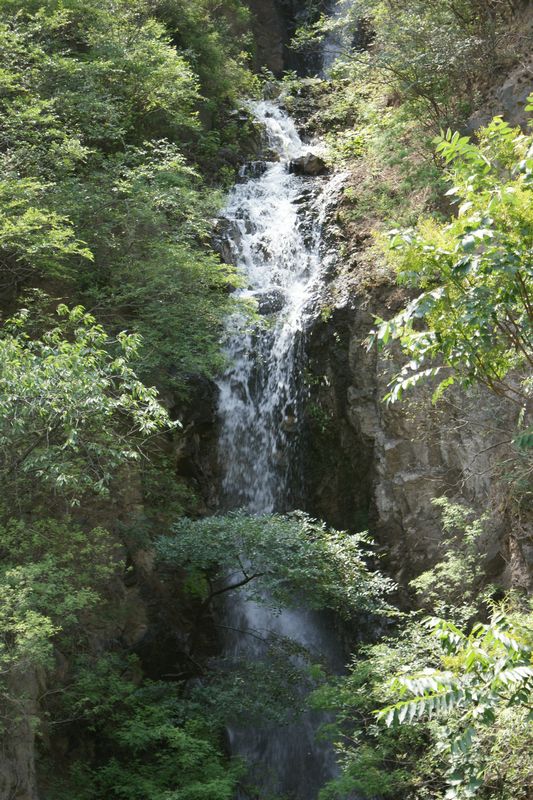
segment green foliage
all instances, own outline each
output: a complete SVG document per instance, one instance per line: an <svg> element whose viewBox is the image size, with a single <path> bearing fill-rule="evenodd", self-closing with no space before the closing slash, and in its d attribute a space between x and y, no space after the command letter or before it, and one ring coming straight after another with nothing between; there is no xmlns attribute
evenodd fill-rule
<svg viewBox="0 0 533 800"><path fill-rule="evenodd" d="M241 770L223 757L222 732L226 723L284 725L302 706L304 693L325 677L302 649L278 637L265 642L264 661L242 665L227 660L194 685L144 680L136 659L95 658L92 636L107 613L106 600L125 553L99 522L110 517L131 547L148 546L152 535L193 505L194 499L176 483L170 446L150 446L151 464L138 476L145 506L134 521L123 521L121 492L154 437L171 427L151 385L156 382L173 404L182 404L191 375L212 376L222 363L218 341L237 275L212 252L209 227L222 199L212 187L232 180L237 159L253 139L253 126L231 111L258 86L246 67L249 12L240 0L4 0L0 13L0 201L0 282L11 318L0 337L0 690L6 727L13 732L26 712L25 680L48 675L50 693L41 698L51 731L64 730L70 752L42 770L44 795L51 800L231 800ZM443 561L411 582L423 608L448 617L431 637L415 618L407 619L404 633L361 650L348 675L316 689L314 703L338 715L330 729L341 755L343 774L322 791L323 800L353 796L437 800L443 797L449 760L451 795L523 800L528 746L525 695L531 681L530 636L523 623L499 617L467 634L459 628L479 610L475 595L484 571L477 552L483 525L459 507L445 503ZM523 401L532 386L507 377L530 361L530 179L530 139L495 120L477 144L448 131L437 148L451 172L460 214L448 225L424 221L410 234L394 234L391 260L406 283L425 292L405 317L380 330L384 344L397 337L411 354L406 386L448 366L437 395L455 378L484 381L497 392ZM330 159L361 168L339 213L345 223L411 225L434 202L440 179L420 130L465 117L482 81L500 62L504 0L359 1L353 5L375 37L369 54L353 54L335 69L331 93L315 80L321 106L310 127L329 130ZM260 518L238 514L196 521L182 520L156 544L162 565L178 571L189 600L202 615L217 595L233 588L274 607L301 601L345 615L391 613L384 599L393 584L368 568L367 537L334 532L302 515ZM13 314L28 286L44 290L45 315ZM48 321L58 295L90 309L58 307L60 323ZM53 661L67 664L66 687L53 684ZM525 418L516 445L529 450L532 437ZM390 729L377 723L372 710L384 706ZM327 419L315 412L315 420L325 431ZM79 650L94 653L75 663ZM438 644L447 650L441 664Z"/></svg>
<svg viewBox="0 0 533 800"><path fill-rule="evenodd" d="M245 143L252 127L234 122L229 115L239 94L252 89L243 53L247 15L239 1L189 3L178 0L160 0L156 3L96 0L83 5L74 0L39 4L26 0L21 4L4 3L0 12L0 74L4 89L0 103L4 123L0 132L3 212L0 216L0 283L12 301L27 285L63 292L92 310L113 334L124 328L143 334L139 368L142 379L184 395L191 374L211 374L220 366L219 341L224 315L233 307L227 290L235 281L231 268L222 265L210 247L209 228L220 198L204 185L201 173L213 182L219 168L226 178L228 165L220 154Z"/></svg>
<svg viewBox="0 0 533 800"><path fill-rule="evenodd" d="M506 800L527 798L528 775L523 759L530 743L527 718L533 681L531 617L510 597L506 611L497 610L489 624L477 622L484 611L482 605L487 602L487 590L483 590L483 563L478 550L487 520L474 518L470 510L441 498L435 503L442 511L443 530L449 536L443 547L443 560L411 582L425 610L447 614L447 620L420 621L420 611L403 616L400 629L392 636L384 636L375 645L359 647L346 676L328 680L312 694L312 705L333 715L333 722L326 724L324 734L333 740L342 766L341 775L323 788L320 800L345 800L354 793L363 798L434 800L468 797L469 781L482 799L500 796ZM514 740L517 748L502 755L505 738ZM468 634L459 626L470 625Z"/></svg>
<svg viewBox="0 0 533 800"><path fill-rule="evenodd" d="M449 132L440 139L438 150L452 167L450 175L452 186L448 193L459 204L457 217L445 225L431 220L421 220L416 229L390 232L389 258L397 271L399 281L422 291L405 309L388 322L381 321L375 339L385 346L397 339L410 360L393 381L387 399L392 402L401 399L405 391L423 381L438 375L441 381L435 395L436 399L455 379L467 384L476 381L522 406L529 395L528 383L517 383L512 374L533 364L532 332L532 305L533 287L531 269L532 228L531 157L532 139L496 117L480 134L480 145L473 145L469 139Z"/></svg>
<svg viewBox="0 0 533 800"><path fill-rule="evenodd" d="M306 128L326 142L328 162L350 172L343 194L343 200L338 209L338 221L343 225L348 244L356 232L386 229L393 225L414 225L420 216L435 208L445 188L442 172L433 158L432 134L421 125L420 115L414 115L406 105L391 104L383 89L369 84L368 54L360 54L356 60L345 63L330 81L286 82L285 87L289 93L286 102L291 112L306 116ZM379 252L372 255L373 262L384 259Z"/></svg>
<svg viewBox="0 0 533 800"><path fill-rule="evenodd" d="M333 418L330 410L325 408L320 404L315 402L311 402L306 404L306 416L314 428L321 436L326 437L330 435Z"/></svg>
<svg viewBox="0 0 533 800"><path fill-rule="evenodd" d="M356 43L355 49L348 47L349 36L345 36L346 47L333 71L335 77L345 66L361 61L367 65L367 83L386 84L405 101L410 103L432 123L461 118L479 97L479 90L498 67L509 61L510 53L504 37L517 2L494 2L486 3L481 0L379 0L357 0L347 5L343 13L334 18L323 17L309 28L300 30L295 41L296 47L308 47L314 38L322 38L333 30L354 31ZM361 33L373 43L369 53L360 52Z"/></svg>
<svg viewBox="0 0 533 800"><path fill-rule="evenodd" d="M214 192L203 189L199 174L188 165L176 146L164 141L147 143L143 148L129 148L94 172L90 179L64 181L61 202L68 206L76 198L69 212L80 228L95 257L95 265L77 272L86 302L101 309L101 313L116 326L127 327L141 334L140 369L144 379L183 395L190 375L212 374L221 364L219 340L223 318L235 305L227 289L237 283L233 268L223 264L209 249L210 221L217 212L219 197Z"/></svg>
<svg viewBox="0 0 533 800"><path fill-rule="evenodd" d="M192 376L211 375L222 365L219 341L225 315L235 306L229 294L236 277L211 249L210 228L222 198L211 186L232 180L239 151L246 151L253 129L233 113L242 96L256 89L247 65L249 11L239 0L87 0L4 1L0 10L0 165L0 283L5 324L0 337L0 601L0 668L2 712L16 736L31 710L24 691L41 680L54 698L59 691L53 663L73 662L73 651L105 647L107 598L125 552L118 551L114 536L118 528L131 549L147 545L155 525L160 529L194 502L175 480L175 461L162 435L173 428L152 384L165 391L169 406L183 403ZM139 684L140 677L122 680L118 667L91 678L101 697L91 694L89 678L75 672L69 689L82 691L86 708L70 706L65 716L81 722L80 761L58 791L62 797L224 800L234 796L235 772L225 766L218 734L200 714L184 711L177 688ZM131 483L144 501L143 513L132 521ZM107 707L108 718L94 714L88 731L89 699ZM83 750L90 739L106 744L93 757ZM37 299L31 313L26 312L28 294ZM119 700L114 694L121 680L127 686ZM71 311L59 301L67 296Z"/></svg>
<svg viewBox="0 0 533 800"><path fill-rule="evenodd" d="M428 2L419 0L386 3L381 0L370 0L362 4L376 29L376 67L384 73L403 95L415 98L438 121L455 115L462 104L472 102L476 84L494 69L498 56L495 34L498 30L498 22L485 13L482 4L468 0L458 4L450 0Z"/></svg>
<svg viewBox="0 0 533 800"><path fill-rule="evenodd" d="M141 383L131 365L138 346L138 337L122 333L112 340L80 306L70 310L61 304L57 309L58 323L39 338L31 338L40 320L24 310L7 322L0 338L0 485L2 489L0 540L0 668L2 697L7 705L6 718L11 721L21 702L25 677L52 667L54 650L59 642L62 649L71 649L84 641L82 622L92 610L102 612L106 587L121 563L115 542L108 532L84 518L81 524L68 518L68 509L83 504L86 516L92 499L106 497L120 470L140 458L143 440L170 426L168 416L156 399L156 392Z"/></svg>
<svg viewBox="0 0 533 800"><path fill-rule="evenodd" d="M474 796L487 800L498 797L508 800L526 800L530 778L528 759L531 741L528 711L531 707L531 615L514 612L508 616L497 613L489 624L477 624L468 636L452 623L436 620L425 626L416 617L404 618L401 632L395 638L383 638L378 644L360 648L354 657L348 675L329 682L315 691L312 700L314 706L335 715L334 722L326 726L325 734L334 741L341 764L341 774L321 791L320 800L345 800L355 794L363 798L382 797L387 800L405 797L415 800L449 800Z"/></svg>
<svg viewBox="0 0 533 800"><path fill-rule="evenodd" d="M85 532L69 520L40 519L32 523L9 518L0 530L0 695L5 702L4 711L7 723L15 715L20 713L17 687L24 682L24 676L37 668L50 668L53 664L54 646L60 635L63 649L75 649L83 640L84 636L79 624L83 616L102 603L106 585L120 565L118 548L108 532L100 528Z"/></svg>
<svg viewBox="0 0 533 800"><path fill-rule="evenodd" d="M131 366L139 343L137 337L123 333L112 342L100 325L80 307L70 310L61 305L57 310L63 321L40 339L32 339L26 331L27 315L24 311L10 322L0 341L0 454L0 478L4 501L21 502L29 480L34 483L33 502L42 489L77 504L86 492L106 493L118 468L139 457L141 439L170 425L166 413L156 400L156 391L142 385ZM112 344L118 351L116 355L109 351Z"/></svg>
<svg viewBox="0 0 533 800"><path fill-rule="evenodd" d="M250 33L250 10L241 0L198 0L193 4L185 0L158 0L158 15L175 34L177 45L186 51L199 78L202 94L210 111L217 111L224 102L235 102L257 90L257 82L246 67L248 51L254 46ZM222 129L218 133L225 135Z"/></svg>
<svg viewBox="0 0 533 800"><path fill-rule="evenodd" d="M0 200L2 207L0 214L0 260L9 276L9 280L25 281L37 274L56 277L64 275L69 258L75 256L92 261L92 254L76 237L68 218L46 207L44 200L49 186L33 178L18 180L9 178L0 182Z"/></svg>
<svg viewBox="0 0 533 800"><path fill-rule="evenodd" d="M247 596L257 601L283 605L297 602L302 596L311 607L332 608L345 615L355 612L377 612L387 608L383 596L393 588L392 582L377 572L371 572L366 564L368 539L365 534L348 534L334 531L300 513L287 516L252 516L238 512L222 517L210 517L196 521L182 518L174 527L174 536L157 539L156 548L161 562L186 570L190 576L206 576L205 593L206 601L223 592L244 587Z"/></svg>
<svg viewBox="0 0 533 800"><path fill-rule="evenodd" d="M330 681L312 694L312 706L330 713L334 721L325 726L324 735L331 739L335 745L341 768L339 777L330 782L321 790L320 800L345 800L355 794L363 798L382 797L386 800L396 800L399 796L436 799L441 778L438 772L438 761L427 755L428 733L423 727L388 730L377 724L373 712L376 706L393 701L394 694L390 686L390 678L408 664L420 669L428 663L433 663L435 649L418 622L403 618L401 633L395 637L383 637L378 644L360 647L354 655L347 675ZM424 794L426 784L429 790L428 794Z"/></svg>
<svg viewBox="0 0 533 800"><path fill-rule="evenodd" d="M365 143L363 162L355 166L356 172L360 171L361 177L348 198L350 202L346 215L348 221L366 226L370 224L376 230L381 230L392 222L398 225L410 225L435 206L443 185L442 175L431 157L431 139L420 127L419 123L405 107L395 108L383 108L383 100L369 97L366 91L360 99L357 126L359 140Z"/></svg>
<svg viewBox="0 0 533 800"><path fill-rule="evenodd" d="M337 164L351 167L354 177L338 216L348 229L347 238L354 235L349 229L354 222L357 230L381 230L385 227L414 225L421 216L446 206L439 198L443 183L441 170L432 155L431 140L439 128L454 124L464 126L498 67L519 62L523 42L527 49L527 36L520 37L519 22L513 15L521 3L503 0L485 3L480 0L407 0L357 0L341 6L334 17L323 17L309 28L299 30L295 44L305 47L337 30L337 40L345 42L346 48L330 71L329 81L296 82L290 77L285 86L294 95L289 98L292 107L308 116L308 105L317 110L306 123L313 133L317 132L328 142L330 159ZM383 261L379 253L370 253L372 263ZM354 46L349 48L350 32L354 38Z"/></svg>
<svg viewBox="0 0 533 800"><path fill-rule="evenodd" d="M213 724L237 726L242 729L251 729L255 727L282 726L294 720L306 707L306 697L324 677L321 664L310 662L313 655L292 640L272 634L248 631L246 635L262 640L261 657L253 661L242 661L236 658L219 659L214 667L202 683L192 689L190 693L191 707L208 715Z"/></svg>
<svg viewBox="0 0 533 800"><path fill-rule="evenodd" d="M443 544L443 558L431 569L426 571L410 582L418 597L419 606L428 612L460 622L465 622L477 616L480 612L489 595L490 588L482 589L485 573L481 538L485 532L488 516L476 518L475 512L460 505L451 503L445 498L434 499L433 504L441 509L443 531L448 537Z"/></svg>
<svg viewBox="0 0 533 800"><path fill-rule="evenodd" d="M496 612L489 624L477 623L468 635L452 623L441 619L430 619L426 625L438 641L444 653L444 661L447 671L429 670L396 678L393 686L400 694L411 696L377 712L378 717L388 725L409 724L434 715L449 718L450 724L444 731L450 768L447 776L448 788L446 799L474 797L483 786L486 768L485 759L475 747L480 727L494 725L502 709L521 707L530 710L533 697L533 666L531 656L531 643L533 639L531 620L526 618L513 623L504 613Z"/></svg>
<svg viewBox="0 0 533 800"><path fill-rule="evenodd" d="M222 729L196 711L192 715L190 703L182 697L179 685L166 682L146 682L139 684L136 659L123 663L117 656L108 656L95 661L86 661L78 665L75 680L64 694L54 712L75 720L78 734L90 731L99 745L92 759L74 761L65 773L48 780L47 796L54 800L66 800L74 795L81 800L229 800L234 796L236 781L240 771L238 765L227 766L223 761L221 743Z"/></svg>

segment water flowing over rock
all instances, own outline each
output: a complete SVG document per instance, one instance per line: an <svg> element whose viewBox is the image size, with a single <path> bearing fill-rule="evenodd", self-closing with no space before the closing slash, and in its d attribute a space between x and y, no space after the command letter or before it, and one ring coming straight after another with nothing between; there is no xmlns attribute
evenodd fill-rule
<svg viewBox="0 0 533 800"><path fill-rule="evenodd" d="M332 0L329 6L329 16L332 24L332 28L325 37L323 44L323 74L327 75L336 60L348 51L352 43L354 36L353 28L349 25L345 25L341 23L342 18L346 15L354 4L354 0Z"/></svg>
<svg viewBox="0 0 533 800"><path fill-rule="evenodd" d="M269 315L266 324L253 324L243 316L233 319L226 350L230 366L219 382L219 454L222 474L221 505L227 509L242 507L253 513L271 513L292 508L299 489L300 473L297 456L304 391L302 355L305 329L325 266L322 230L327 211L342 185L343 175L320 179L291 173L289 163L308 154L291 119L271 101L261 101L251 107L264 128L267 147L279 154L279 159L268 164L264 170L242 172L250 178L234 187L224 213L227 224L220 227L227 232L226 249L231 251L233 261L246 277L247 287L240 292L243 298L256 299L261 313ZM316 742L317 720L308 712L291 725L229 730L232 753L245 758L251 767L250 782L256 784L266 797L275 792L300 800L314 800L324 782L335 773L335 760L331 749ZM320 615L303 608L283 609L277 614L240 594L229 599L223 610L225 628L224 657L250 661L261 660L272 637L289 640L311 651L320 660L326 656L338 666L342 655L331 629Z"/></svg>
<svg viewBox="0 0 533 800"><path fill-rule="evenodd" d="M248 285L240 294L245 298L258 299L262 313L279 312L269 326L253 326L242 317L232 321L235 331L229 338L226 349L230 367L219 383L221 429L219 446L223 468L223 506L244 507L255 513L285 510L291 506L289 490L297 484L294 442L287 435L287 418L299 419L302 399L301 358L305 323L321 272L322 227L326 211L342 182L342 176L318 182L290 174L289 163L303 155L304 148L293 122L274 103L264 101L254 104L254 111L265 128L268 146L279 153L283 160L269 164L263 174L235 186L223 215L227 221L221 228L227 232L225 250L231 252L232 260L245 275ZM307 190L305 202L299 200Z"/></svg>

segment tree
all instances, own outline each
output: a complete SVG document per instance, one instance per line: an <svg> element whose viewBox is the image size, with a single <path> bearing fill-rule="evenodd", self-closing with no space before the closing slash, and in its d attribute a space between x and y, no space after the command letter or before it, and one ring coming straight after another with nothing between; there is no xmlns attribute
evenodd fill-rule
<svg viewBox="0 0 533 800"><path fill-rule="evenodd" d="M368 539L365 534L350 534L334 531L298 512L288 516L251 516L241 511L224 516L215 516L195 521L184 518L174 525L172 537L160 537L155 544L162 563L187 570L190 588L203 598L203 608L207 609L215 597L230 591L242 589L249 599L277 606L298 602L302 596L311 608L332 608L345 615L355 612L374 612L388 608L383 598L393 588L393 583L378 572L372 572L366 564Z"/></svg>
<svg viewBox="0 0 533 800"><path fill-rule="evenodd" d="M88 493L106 494L120 466L139 459L142 440L170 425L167 413L157 401L155 389L148 388L139 381L131 365L139 345L138 337L121 332L114 340L80 306L70 310L65 306L59 306L57 312L62 321L39 339L32 339L27 331L28 315L23 311L10 321L0 339L0 481L3 503L34 504L45 494L55 495L71 504L79 504L81 498ZM13 514L15 508L7 506L3 513ZM28 482L34 485L29 497Z"/></svg>
<svg viewBox="0 0 533 800"><path fill-rule="evenodd" d="M432 504L441 509L443 533L446 537L441 545L442 557L432 568L424 572L410 582L410 587L415 590L419 607L429 613L453 620L456 624L470 621L478 617L484 604L490 595L491 587L482 588L486 580L485 567L485 560L480 541L486 527L488 516L478 517L473 510L458 504L451 503L446 497L433 499Z"/></svg>
<svg viewBox="0 0 533 800"><path fill-rule="evenodd" d="M370 341L386 347L398 340L409 361L393 379L387 401L402 400L404 392L421 381L440 376L435 399L456 380L466 385L477 382L526 410L531 394L531 382L519 371L530 370L533 363L533 274L530 266L533 241L532 217L533 139L496 117L480 134L478 146L451 130L438 139L437 150L451 167L449 196L458 204L457 216L445 225L430 219L421 220L416 229L391 231L388 255L390 262L396 269L399 282L418 291L417 297L390 321L378 320L380 326Z"/></svg>
<svg viewBox="0 0 533 800"><path fill-rule="evenodd" d="M433 618L427 621L427 628L438 641L444 653L444 663L450 668L445 671L427 669L414 674L399 676L391 687L406 698L375 713L388 726L409 724L434 716L448 718L448 724L444 731L450 767L447 777L449 788L446 797L450 799L473 797L483 785L486 766L483 757L475 747L481 728L494 725L501 709L521 707L530 713L533 709L533 677L532 650L533 632L530 619L522 620L521 624L514 624L504 613L496 611L489 624L477 623L468 635L449 621Z"/></svg>
<svg viewBox="0 0 533 800"><path fill-rule="evenodd" d="M180 684L167 681L146 681L139 686L140 665L135 657L124 658L109 654L98 658L81 658L75 664L75 678L50 708L58 722L63 719L71 738L83 745L84 737L91 733L97 743L94 753L87 753L80 759L78 754L62 773L50 769L43 779L46 795L53 800L68 800L74 796L80 800L229 800L235 795L235 786L242 769L239 763L228 763L224 756L222 742L223 726L186 698Z"/></svg>
<svg viewBox="0 0 533 800"><path fill-rule="evenodd" d="M29 285L83 305L114 335L124 328L142 334L138 372L143 380L171 390L183 401L192 375L213 375L220 365L220 338L226 313L234 306L229 290L236 283L233 268L223 265L211 246L210 229L222 198L211 186L233 178L238 149L244 150L253 128L232 115L238 97L252 89L253 78L246 67L246 10L239 0L224 0L215 6L208 0L192 4L182 0L134 1L91 0L84 4L71 0L62 3L7 0L0 12L1 132L0 284L12 309Z"/></svg>
<svg viewBox="0 0 533 800"><path fill-rule="evenodd" d="M365 68L366 82L390 89L420 115L421 126L428 127L456 123L468 115L479 96L480 89L500 65L509 59L506 39L509 29L509 22L521 0L361 0L347 3L338 2L335 16L322 16L319 21L300 29L295 38L295 46L306 48L333 31L336 35L335 51L345 46L333 73L338 76L358 62Z"/></svg>
<svg viewBox="0 0 533 800"><path fill-rule="evenodd" d="M0 526L0 697L8 702L8 714L16 712L16 698L20 693L17 681L36 668L49 668L53 666L54 647L60 633L63 652L74 649L85 636L77 627L82 615L102 604L106 585L122 564L117 543L106 530L100 528L84 531L70 520L59 521L52 518L43 518L31 523L12 518Z"/></svg>

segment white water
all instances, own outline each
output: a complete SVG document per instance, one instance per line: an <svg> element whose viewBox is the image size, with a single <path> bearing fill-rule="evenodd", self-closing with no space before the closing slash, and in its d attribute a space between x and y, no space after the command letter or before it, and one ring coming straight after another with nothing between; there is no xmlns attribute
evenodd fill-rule
<svg viewBox="0 0 533 800"><path fill-rule="evenodd" d="M336 60L344 55L347 55L350 50L354 36L354 25L348 21L348 15L354 4L354 0L332 0L329 9L329 18L331 25L331 29L325 37L322 46L322 74L327 77Z"/></svg>
<svg viewBox="0 0 533 800"><path fill-rule="evenodd" d="M298 446L303 401L302 350L306 324L323 269L322 229L327 211L342 185L343 176L322 179L290 175L288 162L308 152L291 119L274 104L265 100L250 106L264 128L267 149L281 160L255 165L250 174L257 176L238 184L233 190L224 213L229 231L227 244L248 285L240 293L258 301L266 323L252 328L243 317L233 320L226 348L230 366L219 382L219 409L220 425L219 450L222 479L222 505L226 508L243 508L255 514L288 510L292 503L291 490L299 485ZM258 786L258 793L243 790L238 798L269 798L276 793L295 800L315 800L322 784L336 773L332 750L316 742L317 719L307 712L296 722L282 727L269 725L229 731L232 753L245 759L251 767L248 781ZM227 659L257 661L265 657L266 645L261 639L286 638L307 648L317 660L327 658L338 666L341 658L339 645L324 617L303 608L284 609L278 614L248 599L242 590L229 599L224 608L224 654Z"/></svg>
<svg viewBox="0 0 533 800"><path fill-rule="evenodd" d="M300 177L288 173L288 162L307 152L291 119L270 101L252 104L253 112L264 127L268 148L279 155L280 161L266 164L262 176L237 185L230 196L224 215L231 225L230 247L236 264L249 283L240 295L259 301L259 308L275 309L277 313L267 315L263 329L247 330L244 319L234 320L235 332L229 339L226 350L231 366L219 383L219 412L221 423L219 446L223 470L222 483L225 506L243 507L257 514L285 510L291 505L287 487L296 481L298 466L294 458L294 445L299 428L302 395L301 360L302 336L310 303L321 272L321 231L326 211L342 180L342 175L329 180Z"/></svg>

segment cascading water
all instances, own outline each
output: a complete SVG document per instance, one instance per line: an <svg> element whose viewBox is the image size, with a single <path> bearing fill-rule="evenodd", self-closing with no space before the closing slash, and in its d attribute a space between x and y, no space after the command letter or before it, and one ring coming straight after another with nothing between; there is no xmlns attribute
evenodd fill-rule
<svg viewBox="0 0 533 800"><path fill-rule="evenodd" d="M349 52L354 39L355 29L355 23L349 21L349 13L354 6L354 0L332 0L329 6L329 18L332 24L331 30L327 34L324 39L322 47L322 75L327 77L336 60Z"/></svg>
<svg viewBox="0 0 533 800"><path fill-rule="evenodd" d="M233 190L225 210L227 245L247 284L240 292L243 297L255 299L266 323L252 328L244 317L235 319L228 334L227 353L230 366L219 383L220 459L222 475L221 505L226 509L243 508L255 514L285 511L291 507L291 491L299 482L297 446L303 398L302 349L305 326L323 267L322 229L327 211L344 177L314 178L291 174L290 163L307 152L291 119L273 102L264 101L251 104L251 110L263 127L271 162L256 162L243 169L242 180ZM259 793L243 791L238 798L268 798L275 795L296 800L315 800L322 784L336 773L332 750L316 742L317 719L307 711L294 724L228 731L233 754L244 758L250 766L249 782L258 787ZM322 616L305 608L282 609L278 614L237 592L224 604L224 656L254 662L264 658L267 640L277 637L296 643L338 667L341 660L340 647Z"/></svg>
<svg viewBox="0 0 533 800"><path fill-rule="evenodd" d="M256 162L243 168L242 181L233 189L224 213L227 224L227 243L233 259L248 284L239 292L242 298L255 299L266 323L250 328L245 316L234 318L226 347L230 367L219 382L220 458L222 469L222 504L227 508L244 508L255 514L288 510L291 478L297 480L293 444L298 436L303 390L301 354L304 330L323 265L322 230L325 216L344 179L342 173L330 178L312 178L291 174L290 164L307 152L291 119L273 102L261 101L250 105L264 130L269 152L276 158L270 162Z"/></svg>
<svg viewBox="0 0 533 800"><path fill-rule="evenodd" d="M297 432L302 383L298 380L300 346L305 314L320 267L320 216L326 204L327 192L320 192L320 201L312 181L289 173L288 162L304 155L304 146L291 119L271 102L263 101L252 105L254 114L265 130L268 147L281 160L268 163L258 162L243 170L262 174L236 186L223 213L230 224L229 242L234 261L249 283L240 295L255 299L266 318L265 327L247 332L241 320L235 321L236 330L229 340L227 351L231 367L219 384L220 394L219 409L221 422L220 449L222 455L224 503L232 507L243 507L255 513L285 510L288 500L288 488L295 465L291 443Z"/></svg>

